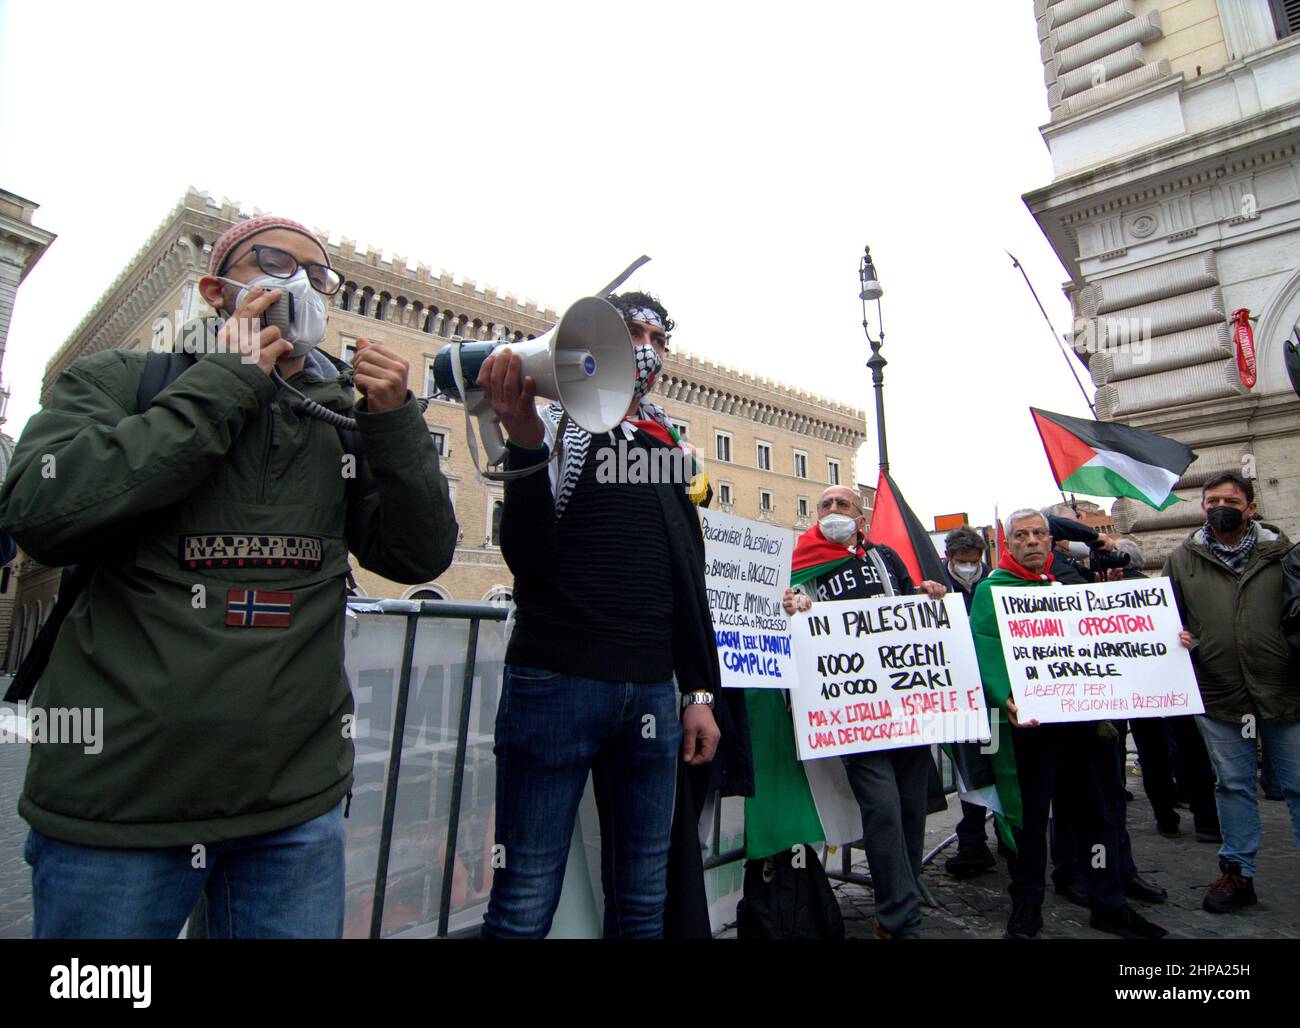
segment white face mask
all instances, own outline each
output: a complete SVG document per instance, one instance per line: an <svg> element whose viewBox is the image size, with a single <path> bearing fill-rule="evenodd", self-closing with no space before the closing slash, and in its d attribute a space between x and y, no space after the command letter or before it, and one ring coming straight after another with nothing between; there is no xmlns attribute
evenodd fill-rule
<svg viewBox="0 0 1300 1028"><path fill-rule="evenodd" d="M249 291L255 288L282 290L282 295L265 313L266 324L280 327L282 338L293 344L292 357L301 357L324 341L327 311L324 297L312 287L305 270L301 268L288 280L264 275L245 283L224 278L220 279L239 288L234 305L236 309L243 303Z"/></svg>
<svg viewBox="0 0 1300 1028"><path fill-rule="evenodd" d="M956 577L968 582L974 581L979 576L982 566L978 563L967 563L949 562L949 568Z"/></svg>
<svg viewBox="0 0 1300 1028"><path fill-rule="evenodd" d="M840 514L829 514L819 519L819 525L822 533L829 541L847 546L855 539L857 532L856 519Z"/></svg>

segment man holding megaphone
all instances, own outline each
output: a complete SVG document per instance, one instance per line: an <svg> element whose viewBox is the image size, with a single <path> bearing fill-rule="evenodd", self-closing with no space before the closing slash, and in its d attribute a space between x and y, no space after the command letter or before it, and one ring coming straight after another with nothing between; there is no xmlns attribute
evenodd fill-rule
<svg viewBox="0 0 1300 1028"><path fill-rule="evenodd" d="M623 313L635 348L635 389L625 420L612 431L594 436L570 422L563 431L563 459L551 475L541 473L507 479L501 525L502 553L514 574L515 626L507 645L505 675L496 726L496 842L504 847L504 865L495 876L483 932L488 937L545 937L557 908L578 806L590 772L600 815L606 937L659 937L663 931L670 835L678 759L693 767L712 762L721 737L712 710L720 683L703 576L704 544L686 482L597 476L601 448L615 443L645 448L676 447L658 408L644 402L662 365L660 351L671 325L660 305ZM475 383L508 437L506 467L509 472L546 464L560 432L561 406L536 407L536 384L518 355L503 347L484 360Z"/></svg>

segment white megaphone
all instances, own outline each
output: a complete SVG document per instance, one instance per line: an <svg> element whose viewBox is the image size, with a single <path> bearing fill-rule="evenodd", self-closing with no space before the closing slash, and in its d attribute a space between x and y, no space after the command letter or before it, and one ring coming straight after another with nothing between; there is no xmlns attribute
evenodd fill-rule
<svg viewBox="0 0 1300 1028"><path fill-rule="evenodd" d="M610 431L623 421L633 400L636 374L634 348L623 315L605 299L591 295L574 302L549 332L521 344L502 341L450 343L434 357L433 368L437 391L465 403L467 416L476 416L490 467L502 464L507 454L501 426L484 394L475 383L483 362L494 350L508 345L523 361L522 375L534 378L537 396L559 402L574 422L592 434Z"/></svg>

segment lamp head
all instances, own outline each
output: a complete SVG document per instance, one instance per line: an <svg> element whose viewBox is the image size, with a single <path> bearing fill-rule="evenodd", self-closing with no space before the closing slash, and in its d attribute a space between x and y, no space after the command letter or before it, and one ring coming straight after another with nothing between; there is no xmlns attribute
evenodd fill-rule
<svg viewBox="0 0 1300 1028"><path fill-rule="evenodd" d="M860 262L859 271L860 285L861 283L860 299L866 301L879 299L883 294L883 290L879 283L876 270L870 254L869 247L865 247L863 257Z"/></svg>

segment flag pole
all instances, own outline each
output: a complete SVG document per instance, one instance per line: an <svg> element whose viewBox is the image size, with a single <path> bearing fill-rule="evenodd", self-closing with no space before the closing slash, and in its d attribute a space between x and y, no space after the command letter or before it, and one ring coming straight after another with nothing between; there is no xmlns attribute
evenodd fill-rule
<svg viewBox="0 0 1300 1028"><path fill-rule="evenodd" d="M1012 261L1015 268L1021 272L1022 276L1047 324L1051 333L1067 364L1095 420L1096 410L1083 385L1071 360L1062 342L1062 337L1058 335L1022 265L1010 251L1005 251Z"/></svg>

